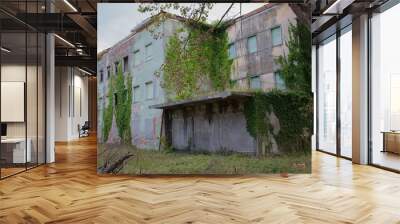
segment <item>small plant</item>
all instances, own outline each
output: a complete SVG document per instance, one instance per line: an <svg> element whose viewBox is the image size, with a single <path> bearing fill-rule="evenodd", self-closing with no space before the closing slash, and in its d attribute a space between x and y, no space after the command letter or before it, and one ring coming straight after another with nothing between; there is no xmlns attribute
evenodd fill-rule
<svg viewBox="0 0 400 224"><path fill-rule="evenodd" d="M170 145L165 137L160 137L160 143L161 149L162 151L167 153L171 153L175 151L173 147L172 148L171 143Z"/></svg>

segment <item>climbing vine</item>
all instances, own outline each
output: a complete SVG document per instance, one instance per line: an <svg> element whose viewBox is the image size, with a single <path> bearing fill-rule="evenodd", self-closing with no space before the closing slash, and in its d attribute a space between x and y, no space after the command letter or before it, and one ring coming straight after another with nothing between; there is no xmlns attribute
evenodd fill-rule
<svg viewBox="0 0 400 224"><path fill-rule="evenodd" d="M108 90L107 94L108 104L105 106L103 118L103 137L104 141L107 141L112 125L113 118L115 113L115 118L119 136L123 143L131 143L131 123L132 89L132 77L129 72L124 75L122 70L122 66L120 62L117 69L117 74L113 74L110 78L108 84Z"/></svg>
<svg viewBox="0 0 400 224"><path fill-rule="evenodd" d="M112 76L108 82L108 91L106 96L108 101L107 105L105 105L103 117L103 129L102 127L103 133L103 140L106 142L109 136L109 132L110 132L112 126L113 114L113 104L114 106L113 94L114 90L113 89L113 78Z"/></svg>
<svg viewBox="0 0 400 224"><path fill-rule="evenodd" d="M117 74L115 75L114 88L115 111L115 115L118 132L119 136L124 143L131 143L131 126L130 128L131 120L131 116L132 94L132 77L129 72L125 76L122 70L122 63L118 63Z"/></svg>
<svg viewBox="0 0 400 224"><path fill-rule="evenodd" d="M225 25L216 27L202 23L196 23L190 25L187 33L181 32L175 33L169 40L166 51L166 59L163 68L163 80L162 84L167 94L169 99L184 99L212 91L220 91L230 87L230 74L232 62L228 54L228 40Z"/></svg>
<svg viewBox="0 0 400 224"><path fill-rule="evenodd" d="M251 136L257 139L268 139L273 136L276 139L279 149L283 152L303 151L305 152L310 150L310 141L312 129L312 124L313 110L312 99L306 94L289 91L274 90L269 92L256 92L253 98L249 100L245 103L244 111L247 123L247 129ZM275 133L271 124L271 116L272 112L278 118L280 130ZM272 145L268 144L266 145L269 147Z"/></svg>
<svg viewBox="0 0 400 224"><path fill-rule="evenodd" d="M279 56L276 60L277 64L281 66L280 72L287 88L293 91L302 92L311 96L311 33L307 25L300 23L294 25L290 23L289 30L289 38L286 44L288 51L288 55Z"/></svg>

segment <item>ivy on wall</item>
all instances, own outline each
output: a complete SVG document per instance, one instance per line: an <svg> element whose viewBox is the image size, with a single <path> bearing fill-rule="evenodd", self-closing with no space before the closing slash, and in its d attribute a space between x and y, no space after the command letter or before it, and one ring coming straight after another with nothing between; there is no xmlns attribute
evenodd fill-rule
<svg viewBox="0 0 400 224"><path fill-rule="evenodd" d="M311 40L311 33L307 25L300 23L294 25L290 23L289 30L289 37L286 45L288 48L288 55L279 56L276 61L280 66L280 73L282 77L285 82L286 87L293 91L302 92L306 94L311 95L311 49L312 45Z"/></svg>
<svg viewBox="0 0 400 224"><path fill-rule="evenodd" d="M114 106L113 94L114 90L113 89L113 77L111 77L108 82L108 87L107 98L108 102L104 109L103 120L103 129L102 127L103 133L103 141L106 142L107 142L112 125L113 115L113 104Z"/></svg>
<svg viewBox="0 0 400 224"><path fill-rule="evenodd" d="M230 87L230 76L232 61L229 57L228 52L228 39L225 26L214 27L203 23L191 24L188 29L188 33L178 32L170 38L167 45L165 63L163 67L163 80L162 84L170 100L177 100L189 98L204 93L212 91L220 91Z"/></svg>
<svg viewBox="0 0 400 224"><path fill-rule="evenodd" d="M258 140L266 141L266 145L270 150L271 144L271 136L276 140L280 152L294 152L300 151L309 152L310 146L310 141L312 130L313 109L312 100L308 95L291 91L274 90L269 92L256 92L253 98L247 101L244 107L244 111L247 123L247 129L251 136ZM279 130L276 134L271 123L271 116L272 112L276 116L279 122Z"/></svg>
<svg viewBox="0 0 400 224"><path fill-rule="evenodd" d="M107 94L108 102L104 110L103 123L104 124L103 131L103 137L104 141L107 141L112 125L114 114L118 131L118 135L123 143L129 144L131 141L131 121L132 99L132 77L129 72L124 75L122 68L122 64L118 63L117 74L112 74L109 80L108 85L108 90Z"/></svg>
<svg viewBox="0 0 400 224"><path fill-rule="evenodd" d="M117 72L114 83L114 89L115 111L115 115L118 132L118 134L122 141L127 144L131 142L131 128L130 123L131 125L132 95L132 77L128 71L125 76L122 69L122 63L118 64Z"/></svg>

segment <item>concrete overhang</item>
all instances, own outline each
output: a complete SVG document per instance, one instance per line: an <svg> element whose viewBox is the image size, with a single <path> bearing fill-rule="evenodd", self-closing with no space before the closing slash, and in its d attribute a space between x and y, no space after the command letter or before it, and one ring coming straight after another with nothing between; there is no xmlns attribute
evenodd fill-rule
<svg viewBox="0 0 400 224"><path fill-rule="evenodd" d="M216 102L229 100L248 99L254 96L254 92L249 92L229 91L223 91L225 92L221 92L210 95L197 97L192 99L178 101L161 104L153 105L149 106L149 108L154 109L168 109L184 107L207 103L212 103Z"/></svg>

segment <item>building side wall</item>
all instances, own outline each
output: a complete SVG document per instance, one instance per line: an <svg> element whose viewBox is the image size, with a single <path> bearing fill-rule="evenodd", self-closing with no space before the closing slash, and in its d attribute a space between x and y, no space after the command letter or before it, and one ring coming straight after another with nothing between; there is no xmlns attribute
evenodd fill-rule
<svg viewBox="0 0 400 224"><path fill-rule="evenodd" d="M261 82L261 88L264 90L270 90L276 86L274 75L274 72L278 72L280 67L274 60L288 51L285 45L289 35L288 30L290 23L295 24L296 22L296 15L289 6L288 4L277 4L277 5L258 13L242 19L238 19L227 29L229 42L235 45L236 56L233 61L231 80L236 80L236 88L243 89L248 89L250 86L249 81L249 77L259 77ZM282 45L272 46L271 28L272 29L279 26L281 27L282 35ZM247 43L249 37L256 36L257 42L257 51L253 53L249 53Z"/></svg>
<svg viewBox="0 0 400 224"><path fill-rule="evenodd" d="M129 61L128 70L132 76L133 97L131 122L132 144L143 149L154 149L158 148L160 136L162 117L162 110L148 108L152 105L164 103L166 99L165 93L162 88L162 72L158 72L164 62L165 58L164 52L170 36L174 34L176 29L181 26L177 20L168 19L156 28L152 27L148 29L144 29L138 32L112 47L101 58L98 62L98 67L99 77L101 71L103 71L103 81L98 77L98 112L98 120L99 130L102 130L103 124L103 114L108 101L106 94L108 90L107 67L110 66L111 70L114 71L114 63L117 61L122 61L124 57L129 56ZM98 134L98 138L103 142L115 143L119 142L118 134L116 124L114 118L109 138L105 140L101 138L101 133ZM148 86L151 82L152 90L149 95ZM148 48L149 44L152 47Z"/></svg>

